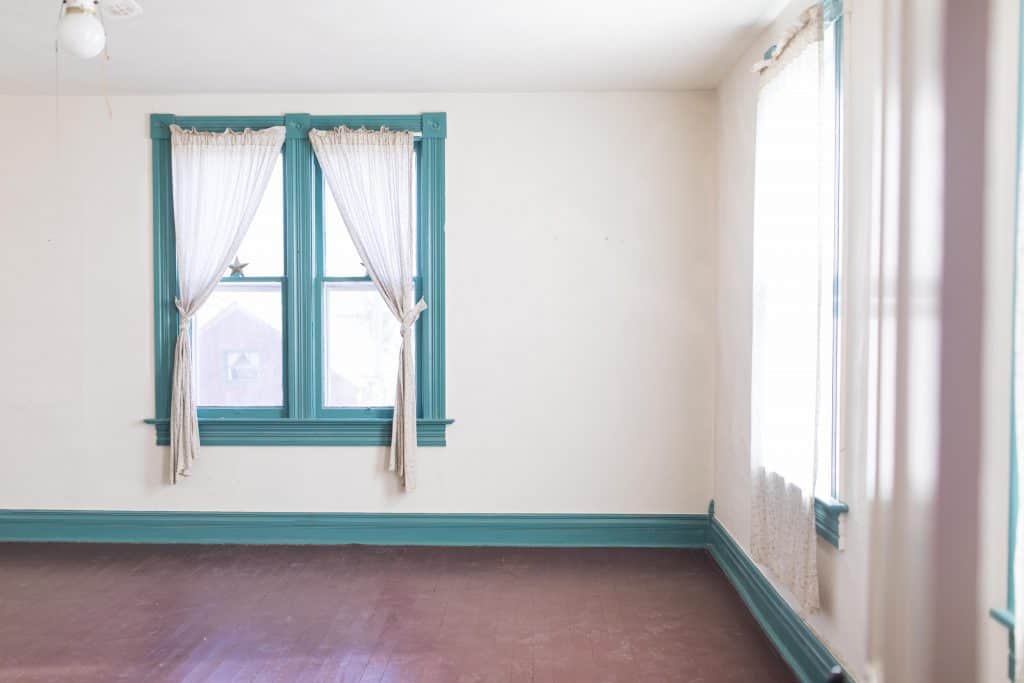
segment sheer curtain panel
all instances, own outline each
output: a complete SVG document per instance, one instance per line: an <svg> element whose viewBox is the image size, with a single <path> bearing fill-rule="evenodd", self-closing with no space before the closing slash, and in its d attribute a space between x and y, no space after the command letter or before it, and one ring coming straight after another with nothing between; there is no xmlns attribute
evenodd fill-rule
<svg viewBox="0 0 1024 683"><path fill-rule="evenodd" d="M262 198L285 138L285 128L281 126L258 130L216 133L186 130L171 124L172 187L174 215L178 296L175 301L179 314L179 329L174 355L170 419L170 444L173 483L190 474L200 446L189 322L212 293L239 248Z"/></svg>
<svg viewBox="0 0 1024 683"><path fill-rule="evenodd" d="M405 131L351 129L343 126L329 131L312 130L309 135L315 154L352 241L369 275L391 312L400 323L401 335L400 357L388 469L397 472L406 490L414 490L416 483L416 378L413 338L414 324L427 305L423 300L415 301L415 284L416 264L414 250L415 211L414 144L412 133Z"/></svg>
<svg viewBox="0 0 1024 683"><path fill-rule="evenodd" d="M751 426L752 499L751 556L769 570L807 612L819 607L814 506L818 459L828 457L831 441L831 359L833 219L831 160L822 103L822 19L819 6L803 13L799 24L783 38L769 58L754 67L761 73L756 129Z"/></svg>

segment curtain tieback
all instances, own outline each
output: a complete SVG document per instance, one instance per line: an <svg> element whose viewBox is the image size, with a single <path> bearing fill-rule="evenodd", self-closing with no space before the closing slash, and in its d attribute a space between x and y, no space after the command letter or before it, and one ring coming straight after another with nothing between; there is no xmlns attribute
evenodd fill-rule
<svg viewBox="0 0 1024 683"><path fill-rule="evenodd" d="M175 305L179 313L179 334L187 331L191 316L184 309L180 299L176 297L174 300Z"/></svg>
<svg viewBox="0 0 1024 683"><path fill-rule="evenodd" d="M403 337L406 337L408 332L411 331L420 314L427 308L426 302L421 298L414 306L411 310L404 315L401 321L401 333Z"/></svg>

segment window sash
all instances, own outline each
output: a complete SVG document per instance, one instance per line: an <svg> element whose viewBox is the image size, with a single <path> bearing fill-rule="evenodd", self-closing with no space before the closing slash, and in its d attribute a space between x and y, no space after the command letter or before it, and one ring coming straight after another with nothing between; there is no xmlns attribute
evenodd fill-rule
<svg viewBox="0 0 1024 683"><path fill-rule="evenodd" d="M283 417L287 416L288 377L285 371L288 356L287 335L287 276L250 276L238 277L226 276L221 278L218 284L256 284L260 283L275 284L279 285L282 317L282 406L220 406L198 405L198 414L200 419L206 418L210 419L235 417L262 418ZM195 320L192 320L190 332L193 336L193 352L198 354L199 348L195 334ZM200 370L197 362L194 366L196 371Z"/></svg>
<svg viewBox="0 0 1024 683"><path fill-rule="evenodd" d="M315 374L316 417L330 419L350 419L364 417L393 418L394 406L362 407L358 406L346 407L328 406L324 379L326 368L325 348L326 340L326 326L324 320L324 297L325 285L334 282L371 282L370 276L327 276L325 250L326 246L325 213L328 209L326 202L334 201L324 191L324 180L320 166L314 159L313 187L314 193L315 277L314 301L316 314L314 332L317 340ZM420 219L420 205L417 201L416 222L416 274L414 278L415 296L417 300L422 296L422 274L426 267L421 246L425 244L427 222ZM414 327L416 356L417 386L417 418L424 417L422 399L424 369L429 360L421 353L423 329L422 315ZM418 140L414 145L416 158L414 162L419 167L421 146ZM420 176L417 172L417 194L419 194Z"/></svg>

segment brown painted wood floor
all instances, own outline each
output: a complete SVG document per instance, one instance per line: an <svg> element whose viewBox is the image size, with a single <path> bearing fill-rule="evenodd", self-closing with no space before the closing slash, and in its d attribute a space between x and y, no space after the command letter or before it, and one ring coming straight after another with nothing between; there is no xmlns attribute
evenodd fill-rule
<svg viewBox="0 0 1024 683"><path fill-rule="evenodd" d="M372 547L360 546L302 547L76 544L0 544L0 681L436 681L596 682L601 681L769 682L795 680L710 557L703 550Z"/></svg>

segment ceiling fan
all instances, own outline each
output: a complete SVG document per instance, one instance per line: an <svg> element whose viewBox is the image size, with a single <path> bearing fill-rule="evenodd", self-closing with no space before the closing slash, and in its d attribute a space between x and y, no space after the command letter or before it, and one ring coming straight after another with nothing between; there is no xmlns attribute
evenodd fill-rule
<svg viewBox="0 0 1024 683"><path fill-rule="evenodd" d="M104 23L105 18L128 18L140 15L143 10L135 0L62 0L57 30L57 39L59 50L87 60L103 52L106 42Z"/></svg>

